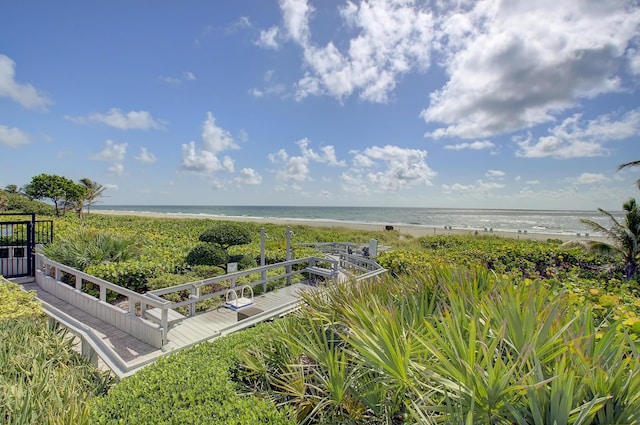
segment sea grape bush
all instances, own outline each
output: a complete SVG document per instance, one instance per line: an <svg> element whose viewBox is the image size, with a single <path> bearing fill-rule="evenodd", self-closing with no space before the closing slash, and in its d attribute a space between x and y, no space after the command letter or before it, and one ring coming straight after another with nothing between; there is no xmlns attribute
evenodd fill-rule
<svg viewBox="0 0 640 425"><path fill-rule="evenodd" d="M275 404L265 398L240 394L231 378L236 368L238 353L244 350L247 345L261 340L264 332L268 332L268 326L264 325L191 348L161 359L130 377L125 378L104 397L96 400L91 409L91 424L119 424L124 423L133 425L160 424L217 424L252 425L256 424L291 425L295 423L288 415L288 409L277 410Z"/></svg>
<svg viewBox="0 0 640 425"><path fill-rule="evenodd" d="M543 278L560 277L576 273L583 278L592 278L609 277L611 273L610 259L577 248L567 249L556 243L493 237L453 236L434 236L419 239L423 249L418 251L394 251L382 254L378 257L380 264L395 274L421 269L432 263L447 263L467 266L482 265L495 272L511 274L532 278L539 277Z"/></svg>
<svg viewBox="0 0 640 425"><path fill-rule="evenodd" d="M147 285L148 280L165 272L169 271L167 265L150 261L138 260L130 260L117 263L105 263L91 266L86 269L87 273L136 292L143 293L149 289Z"/></svg>
<svg viewBox="0 0 640 425"><path fill-rule="evenodd" d="M219 246L209 243L200 243L190 250L185 259L187 265L200 265L219 266L223 268L229 261L229 255L224 249Z"/></svg>
<svg viewBox="0 0 640 425"><path fill-rule="evenodd" d="M199 235L199 241L216 245L225 250L232 246L251 244L252 238L252 231L243 222L220 222L211 226Z"/></svg>

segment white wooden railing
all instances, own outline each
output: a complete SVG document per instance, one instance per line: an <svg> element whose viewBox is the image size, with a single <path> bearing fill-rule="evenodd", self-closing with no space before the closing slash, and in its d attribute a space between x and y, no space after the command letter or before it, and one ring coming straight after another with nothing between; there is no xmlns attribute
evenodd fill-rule
<svg viewBox="0 0 640 425"><path fill-rule="evenodd" d="M313 248L318 250L329 256L338 256L339 260L339 268L343 271L348 273L356 280L365 280L377 276L386 272L386 269L384 268L373 259L369 258L364 255L364 251L360 248L358 244L347 242L328 242L326 243L317 243L299 244L299 245Z"/></svg>
<svg viewBox="0 0 640 425"><path fill-rule="evenodd" d="M65 301L75 307L157 348L161 348L166 343L168 327L168 311L170 302L145 294L140 294L130 290L49 259L40 253L36 253L36 283L44 290ZM107 289L128 300L128 311L107 302ZM150 307L156 308L161 312L159 323L154 323L137 314L138 311L143 311ZM88 283L98 288L98 297L91 295L87 292ZM62 282L63 273L67 275L72 284Z"/></svg>
<svg viewBox="0 0 640 425"><path fill-rule="evenodd" d="M340 268L353 276L357 281L369 279L379 275L388 271L384 268L373 259L366 258L358 255L343 253L341 253L339 259Z"/></svg>
<svg viewBox="0 0 640 425"><path fill-rule="evenodd" d="M330 270L332 275L337 276L339 261L312 256L259 267L192 282L155 290L149 291L147 295L163 301L165 296L185 291L189 294L187 299L177 302L171 302L169 307L172 311L178 308L187 306L188 316L196 316L196 304L209 299L226 296L228 290L235 288L238 280L254 274L258 278L250 282L243 282L242 286L248 286L252 288L262 286L262 292L267 292L267 283L284 279L288 281L294 276L306 273L312 273L319 263L330 264L330 269L323 268L323 270ZM281 269L281 272L268 276L268 272ZM142 314L149 313L143 310ZM202 290L208 287L207 291Z"/></svg>

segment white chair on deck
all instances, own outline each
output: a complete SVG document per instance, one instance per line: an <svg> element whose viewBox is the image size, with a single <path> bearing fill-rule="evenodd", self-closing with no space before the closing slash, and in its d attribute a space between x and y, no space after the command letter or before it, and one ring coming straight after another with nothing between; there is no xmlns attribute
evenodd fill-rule
<svg viewBox="0 0 640 425"><path fill-rule="evenodd" d="M238 310L249 306L254 304L254 294L251 286L245 284L240 290L240 296L238 296L238 292L236 292L236 289L229 289L226 293L225 297L226 301L225 305L230 308L234 310ZM248 290L248 294L244 292Z"/></svg>

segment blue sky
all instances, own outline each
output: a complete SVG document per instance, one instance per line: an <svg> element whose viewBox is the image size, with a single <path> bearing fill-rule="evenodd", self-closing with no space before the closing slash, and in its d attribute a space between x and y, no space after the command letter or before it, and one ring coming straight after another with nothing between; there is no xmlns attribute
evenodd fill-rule
<svg viewBox="0 0 640 425"><path fill-rule="evenodd" d="M395 206L620 210L625 199L638 196L639 167L616 171L619 164L640 159L640 6L637 0L531 0L423 1L395 0L345 1L276 0L192 1L23 1L0 2L0 186L26 184L39 173L59 174L75 180L87 177L108 187L103 204Z"/></svg>

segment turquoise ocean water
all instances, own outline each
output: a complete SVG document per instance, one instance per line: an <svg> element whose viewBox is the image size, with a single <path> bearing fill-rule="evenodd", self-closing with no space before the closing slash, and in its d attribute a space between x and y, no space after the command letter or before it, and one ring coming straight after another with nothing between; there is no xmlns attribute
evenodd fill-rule
<svg viewBox="0 0 640 425"><path fill-rule="evenodd" d="M448 226L459 229L492 229L496 231L525 231L535 233L562 234L583 234L591 231L579 221L584 218L599 222L607 228L610 222L597 211L538 210L472 209L366 207L312 207L278 206L207 206L93 205L92 210L128 211L134 213L145 212L172 215L181 215L185 214L213 218L236 217L275 218L295 220L310 220L375 224L386 225L413 225L429 227L440 227ZM613 212L618 219L622 218L622 212Z"/></svg>

